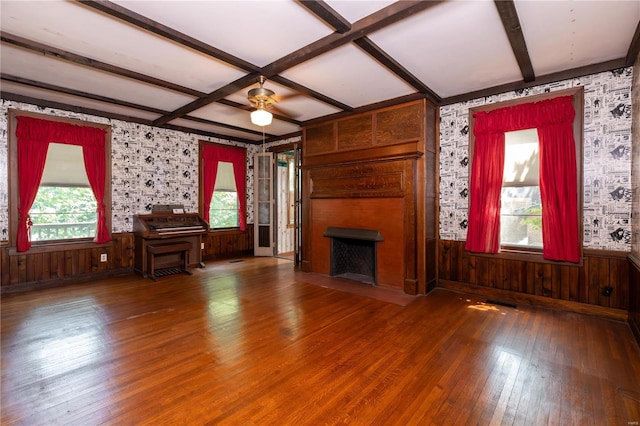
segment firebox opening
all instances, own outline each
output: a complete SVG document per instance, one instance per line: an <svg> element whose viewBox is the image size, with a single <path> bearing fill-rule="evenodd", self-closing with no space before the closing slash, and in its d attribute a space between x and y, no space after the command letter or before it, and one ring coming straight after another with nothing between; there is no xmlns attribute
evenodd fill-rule
<svg viewBox="0 0 640 426"><path fill-rule="evenodd" d="M374 285L377 283L377 250L376 243L383 240L379 231L374 230L347 228L328 227L323 236L331 237L330 275L346 278Z"/></svg>

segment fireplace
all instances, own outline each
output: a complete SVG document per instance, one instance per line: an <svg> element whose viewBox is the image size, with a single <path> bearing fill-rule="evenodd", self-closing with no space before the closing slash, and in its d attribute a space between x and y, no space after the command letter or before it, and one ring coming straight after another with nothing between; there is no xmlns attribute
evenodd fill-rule
<svg viewBox="0 0 640 426"><path fill-rule="evenodd" d="M375 285L377 282L377 243L384 240L379 231L367 229L332 227L327 227L324 236L331 238L330 255L330 275L346 278Z"/></svg>

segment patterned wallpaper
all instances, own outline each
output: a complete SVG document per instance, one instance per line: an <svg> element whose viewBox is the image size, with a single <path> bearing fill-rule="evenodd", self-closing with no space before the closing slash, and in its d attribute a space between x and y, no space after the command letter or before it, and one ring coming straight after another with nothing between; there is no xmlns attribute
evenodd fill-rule
<svg viewBox="0 0 640 426"><path fill-rule="evenodd" d="M469 140L468 109L487 104L580 86L584 86L584 134L583 161L584 175L583 238L584 248L627 251L631 251L631 134L632 112L631 94L633 67L557 82L441 107L440 112L440 238L461 241L466 239L468 204L468 187L469 169L468 144Z"/></svg>
<svg viewBox="0 0 640 426"><path fill-rule="evenodd" d="M187 212L198 212L198 141L203 140L247 148L247 223L253 223L253 172L252 168L253 154L262 149L262 145L246 145L242 143L164 129L128 122L49 108L45 108L17 102L2 100L0 107L0 240L8 240L7 133L7 112L10 108L62 117L68 117L97 123L110 124L112 131L111 152L112 168L112 232L132 232L132 215L150 213L152 204L183 204ZM296 138L265 144L265 149L277 144L293 142Z"/></svg>
<svg viewBox="0 0 640 426"><path fill-rule="evenodd" d="M632 99L632 107L635 112L632 133L632 169L631 173L632 179L632 230L631 253L640 259L640 115L636 112L640 110L640 54L639 54L634 65Z"/></svg>

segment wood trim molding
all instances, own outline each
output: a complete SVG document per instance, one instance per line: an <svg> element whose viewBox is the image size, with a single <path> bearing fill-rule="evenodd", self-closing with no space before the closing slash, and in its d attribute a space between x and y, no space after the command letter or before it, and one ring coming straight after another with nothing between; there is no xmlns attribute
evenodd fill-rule
<svg viewBox="0 0 640 426"><path fill-rule="evenodd" d="M631 263L639 270L640 270L640 257L637 256L633 254L625 252L626 256Z"/></svg>
<svg viewBox="0 0 640 426"><path fill-rule="evenodd" d="M46 280L28 282L24 283L2 286L0 288L0 294L4 294L19 293L28 291L37 290L65 285L87 282L101 279L132 274L134 273L134 269L132 265L131 267L122 268L89 273L80 275L76 275L69 277L58 278Z"/></svg>
<svg viewBox="0 0 640 426"><path fill-rule="evenodd" d="M576 302L549 298L547 297L514 292L507 290L497 289L467 284L454 281L444 280L439 280L438 287L460 292L516 304L521 304L529 306L572 312L580 314L595 316L620 321L628 321L628 312L624 310L604 307Z"/></svg>

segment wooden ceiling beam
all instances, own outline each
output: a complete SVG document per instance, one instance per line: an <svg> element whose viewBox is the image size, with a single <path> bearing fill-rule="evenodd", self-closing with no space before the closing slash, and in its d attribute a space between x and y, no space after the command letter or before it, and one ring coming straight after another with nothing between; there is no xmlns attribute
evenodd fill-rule
<svg viewBox="0 0 640 426"><path fill-rule="evenodd" d="M18 36L0 31L0 40L6 43L36 52L45 56L52 57L120 76L143 82L175 91L179 93L197 97L206 96L205 93L186 87L140 73L116 66L47 45Z"/></svg>
<svg viewBox="0 0 640 426"><path fill-rule="evenodd" d="M254 75L261 72L260 67L243 60L191 37L112 2L104 0L75 0L80 4L94 9L165 38L182 45L193 49L238 68L248 71ZM221 92L216 91L208 94L201 93L197 96L204 101L186 105L182 108L198 105L204 106L210 103L216 102L242 109L251 109L249 105L240 106L231 102L225 102L223 98L215 99ZM304 93L306 95L339 108L339 102L319 93L308 90ZM296 120L276 114L273 116L280 120L300 124ZM315 2L309 2L314 4L309 7L319 11L321 6ZM329 10L336 12L323 2L326 9L326 14L330 14ZM162 117L162 121L166 120L171 113L166 113L166 117ZM238 91L245 87L238 87Z"/></svg>
<svg viewBox="0 0 640 426"><path fill-rule="evenodd" d="M431 101L437 105L441 100L441 98L427 86L371 40L367 37L364 37L353 41L357 45L377 61L417 90L422 93Z"/></svg>
<svg viewBox="0 0 640 426"><path fill-rule="evenodd" d="M271 80L296 91L305 96L310 97L340 109L347 111L353 110L353 107L338 101L313 90L279 75L275 75L270 78Z"/></svg>
<svg viewBox="0 0 640 426"><path fill-rule="evenodd" d="M535 75L522 30L513 0L494 0L497 9L517 62L520 68L521 73L525 82L531 82L535 80Z"/></svg>
<svg viewBox="0 0 640 426"><path fill-rule="evenodd" d="M344 33L350 30L351 26L350 22L343 17L326 3L322 0L298 0L297 3L304 7L326 23L339 33Z"/></svg>
<svg viewBox="0 0 640 426"><path fill-rule="evenodd" d="M117 99L68 88L28 79L7 74L1 72L0 79L4 81L12 82L28 86L47 90L55 92L93 100L117 105L148 112L154 113L160 115L168 113L163 110L143 105L133 103Z"/></svg>
<svg viewBox="0 0 640 426"><path fill-rule="evenodd" d="M222 99L256 82L260 74L261 73L250 73L221 88L199 98L168 114L161 117L154 121L154 125L162 125L172 120L180 117L202 107Z"/></svg>
<svg viewBox="0 0 640 426"><path fill-rule="evenodd" d="M93 108L81 107L60 102L34 98L2 91L2 98L18 102L28 103L43 107L47 107L65 110L136 123L152 126L152 121L128 115L109 112ZM130 103L123 101L83 92L73 91L68 89L56 90L60 86L55 86L37 82L30 83L32 80L20 79L17 80L3 73L2 80L10 81L31 86L100 101L133 108L149 112L158 113L166 113L168 112L153 108ZM242 132L259 136L263 135L261 131L253 130L200 118L186 115L181 119ZM203 134L203 132L218 138L233 140L248 143L249 139L239 138L232 138L228 136L188 127L171 125L165 125L160 127L176 130L179 126L182 132L190 133ZM275 137L275 135L266 134L270 137Z"/></svg>
<svg viewBox="0 0 640 426"><path fill-rule="evenodd" d="M423 1L419 0L408 0L396 2L356 22L349 31L342 34L333 33L283 57L266 66L258 73L251 73L213 92L190 103L155 121L156 125L160 125L223 98L244 88L255 82L258 76L262 75L269 79L288 69L361 37L399 21L409 16L439 4L446 0Z"/></svg>
<svg viewBox="0 0 640 426"><path fill-rule="evenodd" d="M78 3L102 12L110 16L117 18L155 34L163 37L207 55L233 66L249 72L257 72L260 68L257 66L203 42L132 11L112 2L104 0L78 0Z"/></svg>
<svg viewBox="0 0 640 426"><path fill-rule="evenodd" d="M415 0L408 0L404 1L398 1L363 18L353 24L350 30L342 34L338 33L332 33L277 60L263 68L263 75L269 78L284 71L336 48L363 37L375 31L397 22L407 17L442 3L444 0L425 1Z"/></svg>
<svg viewBox="0 0 640 426"><path fill-rule="evenodd" d="M440 104L442 106L463 102L513 91L523 90L527 88L564 80L572 79L625 67L626 58L619 59L585 66L537 77L535 81L531 82L518 81L459 95L444 98Z"/></svg>

